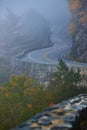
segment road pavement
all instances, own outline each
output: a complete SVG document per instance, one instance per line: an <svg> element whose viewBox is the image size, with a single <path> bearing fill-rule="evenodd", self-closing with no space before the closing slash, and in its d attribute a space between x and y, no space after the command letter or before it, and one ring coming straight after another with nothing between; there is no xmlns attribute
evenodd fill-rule
<svg viewBox="0 0 87 130"><path fill-rule="evenodd" d="M55 65L58 64L58 59L61 58L64 60L67 65L72 66L83 67L87 67L87 64L86 63L82 63L70 60L68 60L64 57L67 57L65 56L68 51L70 50L71 46L71 45L66 43L62 40L57 37L53 37L52 40L52 41L54 44L53 46L46 48L33 51L29 53L24 57L21 59L21 61L26 62L38 63L43 64L51 64Z"/></svg>

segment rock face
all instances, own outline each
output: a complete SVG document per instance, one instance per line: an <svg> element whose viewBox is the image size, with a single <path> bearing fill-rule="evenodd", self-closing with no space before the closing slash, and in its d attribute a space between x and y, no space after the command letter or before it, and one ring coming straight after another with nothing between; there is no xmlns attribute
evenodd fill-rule
<svg viewBox="0 0 87 130"><path fill-rule="evenodd" d="M23 122L20 126L13 129L11 130L84 130L82 129L87 130L87 95L81 95L83 94L79 95L73 98L68 99L70 100L65 100L61 102L60 103L48 108L45 108L43 112L36 115L24 123Z"/></svg>
<svg viewBox="0 0 87 130"><path fill-rule="evenodd" d="M69 8L71 12L72 16L71 25L70 23L70 28L72 39L72 49L71 54L72 58L77 59L75 60L80 61L84 62L83 61L87 62L87 0L69 0Z"/></svg>

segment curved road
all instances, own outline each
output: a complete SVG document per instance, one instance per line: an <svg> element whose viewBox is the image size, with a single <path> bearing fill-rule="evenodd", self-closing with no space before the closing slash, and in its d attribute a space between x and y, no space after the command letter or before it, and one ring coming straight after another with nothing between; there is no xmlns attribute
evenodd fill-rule
<svg viewBox="0 0 87 130"><path fill-rule="evenodd" d="M55 43L54 44L52 47L36 50L29 53L23 58L22 57L21 61L36 63L47 64L51 64L55 65L58 64L58 59L61 58L65 61L67 65L71 66L86 67L87 67L87 64L86 63L82 63L69 60L65 59L66 52L69 51L70 47L71 49L71 45L69 44L64 43L66 44L63 43L65 42L55 37L51 40Z"/></svg>
<svg viewBox="0 0 87 130"><path fill-rule="evenodd" d="M62 51L66 48L67 48L67 44L64 44L64 41L61 40L57 38L55 38L54 41L54 45L50 47L46 48L33 51L29 53L23 58L20 60L24 61L29 62L27 61L34 63L49 64L55 64L53 65L58 64L58 60Z"/></svg>

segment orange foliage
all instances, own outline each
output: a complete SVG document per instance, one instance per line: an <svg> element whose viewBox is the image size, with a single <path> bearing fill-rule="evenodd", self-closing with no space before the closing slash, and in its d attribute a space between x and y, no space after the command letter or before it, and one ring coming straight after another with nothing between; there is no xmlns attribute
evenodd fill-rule
<svg viewBox="0 0 87 130"><path fill-rule="evenodd" d="M49 103L48 107L49 106L50 107L54 106L54 103Z"/></svg>
<svg viewBox="0 0 87 130"><path fill-rule="evenodd" d="M80 22L83 24L87 22L87 16L84 16L80 18Z"/></svg>
<svg viewBox="0 0 87 130"><path fill-rule="evenodd" d="M27 104L27 108L30 109L32 109L32 104Z"/></svg>
<svg viewBox="0 0 87 130"><path fill-rule="evenodd" d="M69 8L70 10L74 10L80 7L81 5L81 4L80 0L73 0L70 4Z"/></svg>

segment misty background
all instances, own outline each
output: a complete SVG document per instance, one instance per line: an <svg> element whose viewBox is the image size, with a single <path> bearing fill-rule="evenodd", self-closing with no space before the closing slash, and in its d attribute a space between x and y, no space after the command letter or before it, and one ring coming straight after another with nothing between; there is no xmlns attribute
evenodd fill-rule
<svg viewBox="0 0 87 130"><path fill-rule="evenodd" d="M30 9L34 10L33 9L41 13L46 18L51 22L53 22L57 20L58 22L59 20L57 19L61 18L65 20L65 17L67 20L68 16L67 13L69 13L68 10L67 0L14 0L16 1L12 0L0 0L0 12L3 18L3 13L5 12L6 8L8 8L15 12L16 14L20 15L27 11L29 11L29 9Z"/></svg>
<svg viewBox="0 0 87 130"><path fill-rule="evenodd" d="M49 45L51 40L51 36L56 35L60 37L64 37L65 34L67 36L68 31L68 27L70 18L70 13L69 15L67 0L14 0L0 0L0 41L0 45L2 49L8 52L13 52L13 47L15 47L14 49L16 53L19 49L20 50L18 46L22 45L21 46L20 48L22 48L26 49L27 47L32 48L33 45L36 45L36 48L38 48L42 46L44 47ZM25 45L26 43L26 47Z"/></svg>
<svg viewBox="0 0 87 130"><path fill-rule="evenodd" d="M70 14L68 10L68 5L67 0L0 0L0 83L9 80L10 74L10 67L11 69L10 62L11 62L10 57L13 57L22 53L25 51L28 52L37 49L51 46L56 38L64 39L64 40L69 38L69 33L68 29L70 20ZM58 42L55 43L59 44Z"/></svg>

